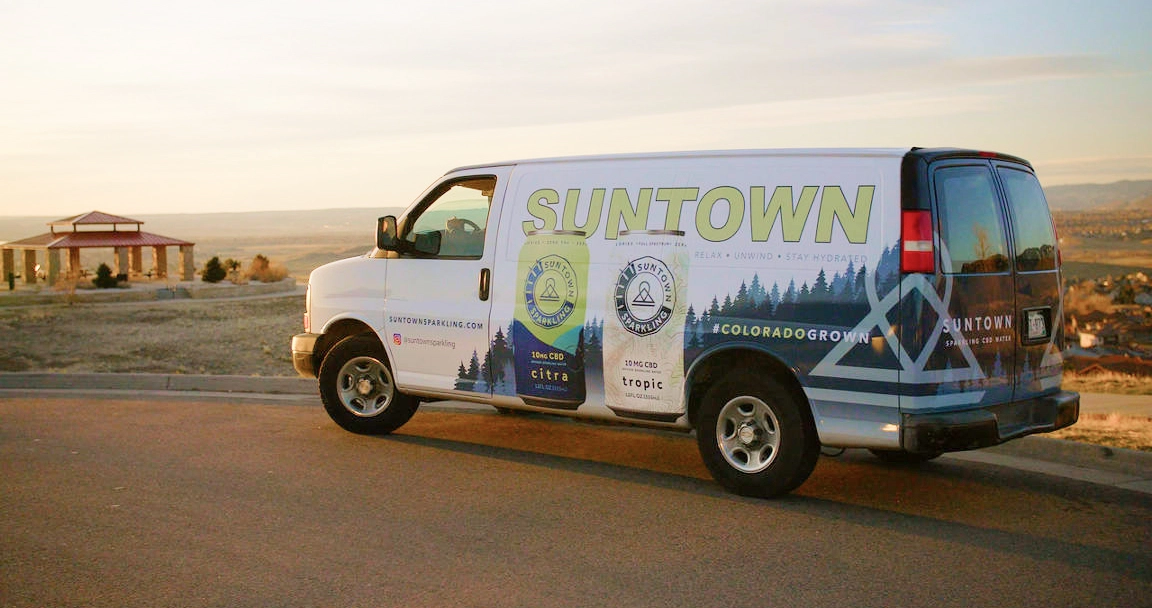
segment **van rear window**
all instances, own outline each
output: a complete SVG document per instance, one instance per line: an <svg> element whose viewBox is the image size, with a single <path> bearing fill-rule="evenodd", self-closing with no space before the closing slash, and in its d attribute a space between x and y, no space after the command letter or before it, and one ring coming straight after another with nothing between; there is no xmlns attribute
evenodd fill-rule
<svg viewBox="0 0 1152 608"><path fill-rule="evenodd" d="M951 166L937 169L934 174L935 190L940 226L940 238L943 246L942 267L944 272L952 274L993 273L1008 271L1007 244L992 173L987 166Z"/></svg>
<svg viewBox="0 0 1152 608"><path fill-rule="evenodd" d="M1018 271L1033 271L1054 270L1056 266L1056 238L1049 211L1041 186L1035 176L1028 172L1000 166L998 172L1006 192L1009 205L1016 254L1015 263Z"/></svg>

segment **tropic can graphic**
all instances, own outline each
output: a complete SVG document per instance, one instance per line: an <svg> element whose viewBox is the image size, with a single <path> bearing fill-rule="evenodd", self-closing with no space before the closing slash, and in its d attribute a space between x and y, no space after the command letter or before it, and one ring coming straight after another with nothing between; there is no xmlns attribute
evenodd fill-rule
<svg viewBox="0 0 1152 608"><path fill-rule="evenodd" d="M683 231L623 231L613 249L613 260L618 270L609 289L609 320L605 325L603 341L605 390L606 405L619 416L671 422L683 415L684 355L684 335L687 312L688 250Z"/></svg>
<svg viewBox="0 0 1152 608"><path fill-rule="evenodd" d="M516 299L512 331L517 395L528 404L542 407L576 409L586 400L584 361L584 329L589 255L583 231L530 231L518 257L517 287L521 290Z"/></svg>

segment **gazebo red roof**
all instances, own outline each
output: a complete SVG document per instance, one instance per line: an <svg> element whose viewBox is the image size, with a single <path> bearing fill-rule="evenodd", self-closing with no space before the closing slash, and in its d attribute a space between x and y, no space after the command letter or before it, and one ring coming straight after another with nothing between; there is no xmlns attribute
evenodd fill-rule
<svg viewBox="0 0 1152 608"><path fill-rule="evenodd" d="M98 210L50 222L51 232L3 244L4 249L22 248L37 249L50 249L163 246L192 246L194 243L180 239L158 235L141 231L140 226L143 222L135 219L104 213ZM111 230L78 230L77 226L99 225L111 226ZM134 229L122 231L115 228L121 224L134 224ZM55 231L58 226L72 226L72 231Z"/></svg>
<svg viewBox="0 0 1152 608"><path fill-rule="evenodd" d="M130 218L105 213L98 211L92 211L86 213L50 222L48 225L53 227L58 226L69 226L99 224L135 224L138 226L144 222Z"/></svg>
<svg viewBox="0 0 1152 608"><path fill-rule="evenodd" d="M54 249L116 247L151 246L190 246L195 244L184 240L139 231L85 231L81 232L57 233L46 233L33 237L7 243L5 247L24 247Z"/></svg>

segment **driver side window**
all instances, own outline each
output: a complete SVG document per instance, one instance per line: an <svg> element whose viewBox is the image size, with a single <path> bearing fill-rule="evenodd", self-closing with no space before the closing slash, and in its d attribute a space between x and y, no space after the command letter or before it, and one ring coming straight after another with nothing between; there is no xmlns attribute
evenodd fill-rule
<svg viewBox="0 0 1152 608"><path fill-rule="evenodd" d="M405 232L404 238L414 250L429 253L434 257L450 259L478 259L483 255L488 215L496 184L495 177L484 176L467 178L444 185L432 196L433 200L423 208Z"/></svg>

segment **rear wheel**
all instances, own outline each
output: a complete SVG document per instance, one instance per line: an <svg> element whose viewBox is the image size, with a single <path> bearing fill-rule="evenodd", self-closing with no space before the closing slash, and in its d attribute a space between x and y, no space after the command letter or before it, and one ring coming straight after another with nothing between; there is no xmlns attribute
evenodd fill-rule
<svg viewBox="0 0 1152 608"><path fill-rule="evenodd" d="M820 453L820 446L815 427L807 410L787 388L774 379L733 372L706 390L697 416L696 427L698 446L705 464L716 480L728 490L740 495L767 498L782 495L796 488L806 480L814 468Z"/></svg>
<svg viewBox="0 0 1152 608"><path fill-rule="evenodd" d="M384 350L374 336L362 334L346 338L335 345L323 359L318 377L321 399L328 414L339 426L354 433L375 435L391 433L409 420L419 406L419 400L397 390Z"/></svg>

